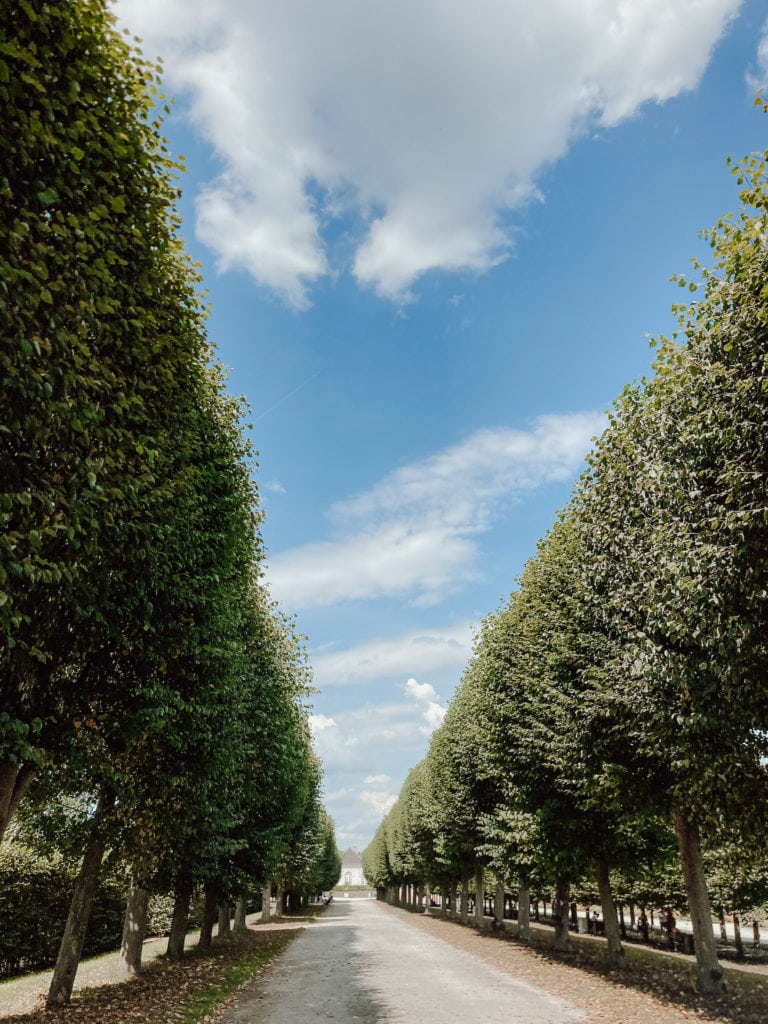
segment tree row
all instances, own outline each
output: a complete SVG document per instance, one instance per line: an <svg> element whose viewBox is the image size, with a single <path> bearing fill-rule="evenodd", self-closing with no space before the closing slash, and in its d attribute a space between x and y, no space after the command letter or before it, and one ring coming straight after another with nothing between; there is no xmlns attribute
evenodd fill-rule
<svg viewBox="0 0 768 1024"><path fill-rule="evenodd" d="M705 235L712 252L711 267L694 262L694 280L679 279L689 299L675 308L680 330L658 342L653 374L620 395L572 498L530 560L507 604L484 620L471 660L441 727L364 856L366 877L381 888L408 882L451 887L482 867L492 869L527 902L529 891L555 891L556 945L568 949L568 904L573 886L599 891L611 960L623 962L616 901L644 906L684 905L693 925L699 990L717 992L723 983L713 930L712 895L726 910L741 911L767 901L765 856L768 816L768 281L766 157L754 155L732 168L739 186L740 208ZM677 871L669 872L669 853L677 854Z"/></svg>
<svg viewBox="0 0 768 1024"><path fill-rule="evenodd" d="M116 30L104 0L4 3L0 32L0 103L4 128L0 148L0 292L2 404L0 410L0 838L21 812L52 820L63 796L79 800L83 819L70 830L85 852L49 1000L69 1000L99 867L106 852L128 864L132 881L126 928L127 964L137 965L147 891L174 892L177 901L168 952L180 957L192 889L205 889L209 912L272 880L302 897L335 883L338 873L332 823L320 805L320 767L312 751L306 711L309 675L301 640L270 600L264 583L259 504L240 401L227 394L207 336L199 279L179 237L178 170L160 131L159 69Z"/></svg>

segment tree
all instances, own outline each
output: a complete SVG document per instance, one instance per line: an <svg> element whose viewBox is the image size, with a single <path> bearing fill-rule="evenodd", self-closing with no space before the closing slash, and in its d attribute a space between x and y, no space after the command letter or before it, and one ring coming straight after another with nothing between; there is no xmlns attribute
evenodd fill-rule
<svg viewBox="0 0 768 1024"><path fill-rule="evenodd" d="M43 760L60 757L79 725L95 722L94 707L117 718L137 700L118 668L126 623L129 640L140 641L157 583L146 570L164 541L165 524L157 511L170 508L173 483L158 472L159 457L174 447L180 422L195 403L200 376L208 356L195 277L177 237L175 169L152 113L157 72L114 31L103 0L76 0L72 3L12 4L3 22L0 91L5 136L0 151L0 208L5 242L0 277L3 339L0 364L6 394L0 441L0 646L4 710L0 726L0 835Z"/></svg>
<svg viewBox="0 0 768 1024"><path fill-rule="evenodd" d="M704 296L678 308L680 333L660 340L653 379L625 391L592 458L584 499L590 565L623 652L617 662L614 716L622 723L634 766L659 796L659 806L674 822L694 929L699 989L707 993L721 988L702 854L702 838L715 837L724 822L739 823L743 833L764 834L768 706L766 626L768 622L768 473L766 333L766 159L752 156L733 169L741 186L739 215L723 218L707 236L714 258L711 270L695 264L703 280L688 287Z"/></svg>

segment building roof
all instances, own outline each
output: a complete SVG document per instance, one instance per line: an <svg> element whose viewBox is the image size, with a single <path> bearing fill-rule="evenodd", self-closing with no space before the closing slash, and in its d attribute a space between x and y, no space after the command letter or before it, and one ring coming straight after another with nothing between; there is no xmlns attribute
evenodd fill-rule
<svg viewBox="0 0 768 1024"><path fill-rule="evenodd" d="M362 861L359 852L353 848L350 848L342 854L342 869L358 868L362 868Z"/></svg>

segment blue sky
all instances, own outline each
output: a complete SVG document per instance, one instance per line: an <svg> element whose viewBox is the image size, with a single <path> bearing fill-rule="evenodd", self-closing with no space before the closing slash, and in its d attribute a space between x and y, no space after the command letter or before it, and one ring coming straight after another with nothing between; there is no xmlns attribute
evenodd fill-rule
<svg viewBox="0 0 768 1024"><path fill-rule="evenodd" d="M165 128L174 151L187 157L182 208L186 245L201 265L212 309L209 331L231 373L231 389L249 399L265 519L271 591L306 634L317 687L312 721L326 771L325 796L341 845L365 845L442 716L471 650L472 630L513 589L516 577L569 494L590 443L615 395L650 367L648 337L672 330L670 307L680 294L668 279L705 250L697 234L735 206L737 192L724 158L765 148L766 122L751 102L768 75L768 20L764 0L474 0L400 0L353 4L346 0L117 0L118 16L165 65L165 86L176 102Z"/></svg>

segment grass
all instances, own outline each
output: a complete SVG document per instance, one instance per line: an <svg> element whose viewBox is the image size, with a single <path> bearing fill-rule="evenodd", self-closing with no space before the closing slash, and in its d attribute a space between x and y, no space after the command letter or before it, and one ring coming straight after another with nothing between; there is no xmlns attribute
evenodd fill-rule
<svg viewBox="0 0 768 1024"><path fill-rule="evenodd" d="M765 1024L768 1019L768 974L763 971L742 970L723 962L726 991L723 995L703 997L696 992L696 971L694 958L650 949L632 944L625 944L625 967L620 971L607 966L605 943L572 935L573 953L560 955L551 950L548 935L532 931L531 946L542 959L557 961L609 979L616 986L629 988L658 997L682 1008L692 1010L704 1020L742 1024Z"/></svg>
<svg viewBox="0 0 768 1024"><path fill-rule="evenodd" d="M302 930L294 924L286 923L285 927L249 930L246 935L220 940L215 938L210 950L189 949L180 963L161 956L149 963L138 978L125 982L103 984L76 992L69 1006L47 1010L41 1005L29 1012L15 1013L1 1017L5 1024L137 1024L197 1024L228 1000L239 987L256 975L263 966L280 953Z"/></svg>
<svg viewBox="0 0 768 1024"><path fill-rule="evenodd" d="M298 933L298 931L273 933L276 937L271 943L233 963L223 969L220 974L201 990L190 997L184 1005L176 1007L177 1020L182 1024L197 1024L223 1003L242 986L253 978L262 967L283 950ZM150 1024L165 1024L166 1018L157 1018Z"/></svg>

